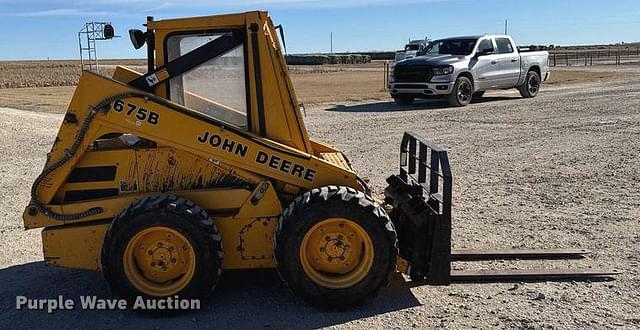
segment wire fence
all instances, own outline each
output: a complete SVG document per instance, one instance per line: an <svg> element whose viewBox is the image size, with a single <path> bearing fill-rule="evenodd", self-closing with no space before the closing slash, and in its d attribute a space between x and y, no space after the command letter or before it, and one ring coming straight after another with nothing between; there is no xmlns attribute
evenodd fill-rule
<svg viewBox="0 0 640 330"><path fill-rule="evenodd" d="M562 51L550 51L549 60L549 65L553 67L560 66L581 66L604 65L617 65L640 64L640 47L634 47L636 48L612 49L586 50Z"/></svg>

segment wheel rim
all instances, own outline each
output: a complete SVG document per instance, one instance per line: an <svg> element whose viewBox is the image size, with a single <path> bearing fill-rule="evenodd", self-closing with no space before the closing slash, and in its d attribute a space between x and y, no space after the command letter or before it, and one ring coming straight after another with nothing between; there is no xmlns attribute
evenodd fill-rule
<svg viewBox="0 0 640 330"><path fill-rule="evenodd" d="M538 78L534 75L533 75L529 78L528 87L530 94L537 94L537 91L538 93L540 83Z"/></svg>
<svg viewBox="0 0 640 330"><path fill-rule="evenodd" d="M342 218L328 218L314 225L305 235L300 246L300 258L303 269L313 282L327 288L344 288L353 286L365 278L371 269L374 257L373 244L370 237L362 227L353 221Z"/></svg>
<svg viewBox="0 0 640 330"><path fill-rule="evenodd" d="M140 231L129 241L126 247L123 260L125 274L131 283L139 290L145 294L152 296L167 296L175 294L187 286L193 277L196 263L195 254L192 246L186 237L174 229L167 227L155 226Z"/></svg>
<svg viewBox="0 0 640 330"><path fill-rule="evenodd" d="M472 93L471 90L471 86L468 82L464 81L460 82L458 87L457 94L458 101L461 103L465 103L469 101L471 97Z"/></svg>

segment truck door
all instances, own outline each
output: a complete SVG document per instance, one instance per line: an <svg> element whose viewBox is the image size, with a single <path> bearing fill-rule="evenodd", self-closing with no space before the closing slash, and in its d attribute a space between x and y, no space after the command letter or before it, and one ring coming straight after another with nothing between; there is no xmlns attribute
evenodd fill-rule
<svg viewBox="0 0 640 330"><path fill-rule="evenodd" d="M475 86L475 90L483 90L497 87L499 80L499 61L498 59L499 55L495 53L495 48L491 38L487 38L480 41L476 51L476 55L471 63L471 68L476 77Z"/></svg>
<svg viewBox="0 0 640 330"><path fill-rule="evenodd" d="M495 40L499 57L500 82L499 83L500 87L513 87L517 85L520 75L520 56L516 51L509 38L503 37L497 37Z"/></svg>

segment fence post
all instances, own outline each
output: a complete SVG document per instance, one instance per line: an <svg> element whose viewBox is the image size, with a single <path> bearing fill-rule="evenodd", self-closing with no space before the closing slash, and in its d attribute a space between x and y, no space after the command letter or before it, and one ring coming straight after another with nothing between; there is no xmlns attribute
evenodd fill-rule
<svg viewBox="0 0 640 330"><path fill-rule="evenodd" d="M556 55L554 52L553 57L553 66L555 67L557 65L556 60Z"/></svg>
<svg viewBox="0 0 640 330"><path fill-rule="evenodd" d="M590 54L586 53L585 52L584 61L584 66L587 66L588 55Z"/></svg>
<svg viewBox="0 0 640 330"><path fill-rule="evenodd" d="M620 54L620 50L618 50L618 54L616 56L616 65L620 65L621 61Z"/></svg>
<svg viewBox="0 0 640 330"><path fill-rule="evenodd" d="M389 63L390 62L386 61L384 63L384 81L383 79L384 86L383 90L385 90L385 92L388 88L389 68Z"/></svg>

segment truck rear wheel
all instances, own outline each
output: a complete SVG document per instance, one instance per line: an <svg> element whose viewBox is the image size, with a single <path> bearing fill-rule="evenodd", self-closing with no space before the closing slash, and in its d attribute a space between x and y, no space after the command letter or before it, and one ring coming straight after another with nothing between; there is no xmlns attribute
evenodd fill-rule
<svg viewBox="0 0 640 330"><path fill-rule="evenodd" d="M276 234L274 251L281 277L293 292L311 304L331 308L342 308L358 304L375 295L381 286L385 284L394 271L397 252L396 234L392 223L384 210L367 195L348 187L329 186L314 189L299 196L286 208L279 220Z"/></svg>
<svg viewBox="0 0 640 330"><path fill-rule="evenodd" d="M102 272L114 295L133 301L138 295L149 299L167 297L177 295L182 299L197 298L205 298L211 293L221 274L223 257L222 242L215 225L206 212L191 201L170 195L143 198L133 203L116 217L106 234L101 254Z"/></svg>
<svg viewBox="0 0 640 330"><path fill-rule="evenodd" d="M396 104L401 105L412 105L415 99L414 97L404 96L395 96L393 97Z"/></svg>
<svg viewBox="0 0 640 330"><path fill-rule="evenodd" d="M540 76L537 72L533 71L528 71L524 84L518 87L520 93L522 97L527 98L532 98L538 95L541 82Z"/></svg>
<svg viewBox="0 0 640 330"><path fill-rule="evenodd" d="M451 106L458 107L463 107L469 104L473 96L473 86L471 82L467 77L462 76L457 78L452 90L452 91L448 96L448 101Z"/></svg>

